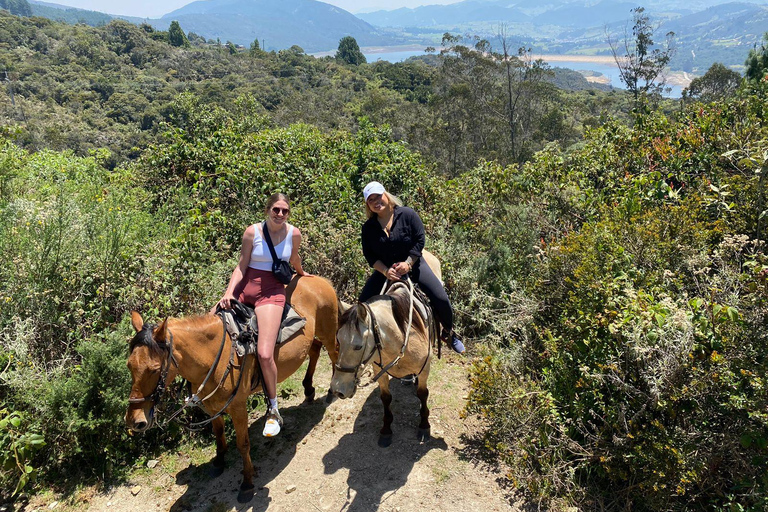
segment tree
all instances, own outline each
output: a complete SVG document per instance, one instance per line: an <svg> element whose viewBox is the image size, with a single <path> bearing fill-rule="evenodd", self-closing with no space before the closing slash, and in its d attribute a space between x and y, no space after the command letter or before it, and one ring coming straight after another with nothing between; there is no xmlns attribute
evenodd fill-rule
<svg viewBox="0 0 768 512"><path fill-rule="evenodd" d="M228 50L231 55L236 55L237 53L237 49L236 45L232 42L231 41L227 41L226 46Z"/></svg>
<svg viewBox="0 0 768 512"><path fill-rule="evenodd" d="M748 58L745 63L746 67L745 77L749 80L757 81L763 79L768 72L768 31L763 36L763 43L758 50L757 46L750 51Z"/></svg>
<svg viewBox="0 0 768 512"><path fill-rule="evenodd" d="M508 131L513 160L518 159L521 155L520 131L529 134L533 131L531 119L524 120L528 114L534 111L538 102L537 94L541 89L540 85L546 77L547 73L551 73L547 64L541 59L534 60L531 56L531 49L522 47L518 49L517 56L511 56L507 25L502 24L499 28L498 36L503 53L499 56L502 60L505 74L504 78L507 101L505 112L508 124Z"/></svg>
<svg viewBox="0 0 768 512"><path fill-rule="evenodd" d="M257 56L261 54L262 52L259 42L258 38L256 38L251 44L249 52L251 56Z"/></svg>
<svg viewBox="0 0 768 512"><path fill-rule="evenodd" d="M366 58L360 49L354 37L350 36L345 36L339 41L339 45L335 57L336 59L351 65L356 65L363 64L367 62Z"/></svg>
<svg viewBox="0 0 768 512"><path fill-rule="evenodd" d="M32 10L30 4L25 0L0 0L0 8L8 10L11 14L19 16L32 16Z"/></svg>
<svg viewBox="0 0 768 512"><path fill-rule="evenodd" d="M179 25L178 21L172 21L169 28L168 33L169 41L172 46L179 47L190 47L190 44L184 32Z"/></svg>
<svg viewBox="0 0 768 512"><path fill-rule="evenodd" d="M695 78L683 92L683 98L688 97L708 102L719 100L732 95L739 86L742 80L742 76L738 73L728 68L720 63L714 63L702 77Z"/></svg>
<svg viewBox="0 0 768 512"><path fill-rule="evenodd" d="M609 37L608 41L622 81L633 95L637 107L641 95L661 93L666 83L666 78L662 72L674 53L673 42L675 32L667 32L663 46L654 48L656 44L653 39L655 29L643 7L632 8L633 18L632 36L625 30L623 43L624 47L623 56L620 52L617 41Z"/></svg>

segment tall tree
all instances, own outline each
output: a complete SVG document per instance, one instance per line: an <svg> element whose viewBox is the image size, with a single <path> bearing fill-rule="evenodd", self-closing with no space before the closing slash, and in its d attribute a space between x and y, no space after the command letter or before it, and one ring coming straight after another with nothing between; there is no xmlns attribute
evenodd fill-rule
<svg viewBox="0 0 768 512"><path fill-rule="evenodd" d="M351 36L344 36L339 42L338 48L335 57L336 59L348 64L357 65L362 64L367 62L366 58L361 51L355 38Z"/></svg>
<svg viewBox="0 0 768 512"><path fill-rule="evenodd" d="M190 47L190 44L184 32L181 28L178 21L173 20L171 23L168 32L169 41L172 46L181 47Z"/></svg>
<svg viewBox="0 0 768 512"><path fill-rule="evenodd" d="M507 26L503 24L499 27L498 36L503 53L499 56L503 65L507 101L505 111L509 128L510 146L513 160L518 160L522 153L521 149L520 133L527 134L533 133L531 119L526 119L531 112L535 111L539 98L537 92L541 91L542 83L550 71L548 65L541 59L533 59L529 49L522 47L518 48L517 56L511 55Z"/></svg>
<svg viewBox="0 0 768 512"><path fill-rule="evenodd" d="M759 49L757 46L751 50L745 63L746 67L745 75L748 80L762 80L768 72L768 31L763 36L763 45L762 43Z"/></svg>
<svg viewBox="0 0 768 512"><path fill-rule="evenodd" d="M654 39L655 29L643 7L637 7L631 10L633 17L633 24L631 37L625 28L623 43L623 50L619 50L619 42L609 36L608 41L622 81L633 95L636 107L640 100L641 95L657 94L662 92L666 83L666 79L663 72L674 53L673 43L675 32L668 32L662 45L658 47Z"/></svg>
<svg viewBox="0 0 768 512"><path fill-rule="evenodd" d="M739 86L742 80L742 76L738 73L728 68L720 63L714 63L702 77L695 78L683 92L683 98L688 97L708 102L720 100L732 95Z"/></svg>

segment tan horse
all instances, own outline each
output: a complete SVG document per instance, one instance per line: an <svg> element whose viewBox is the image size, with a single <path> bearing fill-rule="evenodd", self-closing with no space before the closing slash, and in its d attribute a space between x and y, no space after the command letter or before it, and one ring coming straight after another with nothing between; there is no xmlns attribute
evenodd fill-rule
<svg viewBox="0 0 768 512"><path fill-rule="evenodd" d="M130 354L127 364L132 376L131 394L125 420L131 430L141 432L151 427L155 419L154 409L166 385L172 383L178 374L188 381L194 391L204 382L224 339L223 355L198 397L203 398L214 392L202 405L211 416L223 409L231 418L236 434L237 445L243 460L243 478L237 500L244 502L252 499L254 488L252 480L255 471L251 461L248 425L247 396L261 388L250 389L255 370L255 356L249 355L242 360L235 355L236 363L242 366L243 376L242 384L234 395L240 370L232 370L226 376L231 346L229 336L224 334L222 322L217 316L209 315L189 318L167 319L157 326L145 324L138 312L132 312L132 324L137 333L130 343ZM333 364L337 359L335 344L338 316L338 304L335 291L329 282L319 277L300 277L293 280L287 287L287 298L296 311L308 321L301 332L274 349L279 383L297 371L309 355L309 366L303 382L307 402L314 398L313 377L322 346L326 348ZM223 417L219 416L211 422L218 447L213 467L223 471L226 448ZM215 390L223 377L224 381L220 389Z"/></svg>
<svg viewBox="0 0 768 512"><path fill-rule="evenodd" d="M389 386L390 376L400 378L414 374L418 376L417 395L421 403L418 437L422 442L430 437L429 411L427 401L429 393L427 385L431 363L431 344L437 340L437 326L427 304L428 318L422 317L416 309L411 315L411 299L409 289L405 286L399 286L386 294L373 297L369 301L350 306L343 303L337 338L339 348L338 361L329 390L341 398L350 398L355 394L360 371L368 362L372 362L374 371L381 376L377 379L384 408L384 422L378 442L379 446L386 447L391 444L393 415L390 407L392 398ZM441 275L438 259L425 251L425 259L439 279ZM385 371L386 367L396 361L394 365ZM406 330L409 339L405 345ZM407 328L411 317L411 328Z"/></svg>

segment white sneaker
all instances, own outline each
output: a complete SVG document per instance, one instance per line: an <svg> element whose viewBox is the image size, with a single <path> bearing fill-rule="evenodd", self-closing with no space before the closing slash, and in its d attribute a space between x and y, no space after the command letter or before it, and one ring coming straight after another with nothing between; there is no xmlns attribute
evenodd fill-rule
<svg viewBox="0 0 768 512"><path fill-rule="evenodd" d="M283 420L276 408L273 408L268 410L266 417L266 421L263 432L263 437L272 437L277 435L281 430L283 424Z"/></svg>

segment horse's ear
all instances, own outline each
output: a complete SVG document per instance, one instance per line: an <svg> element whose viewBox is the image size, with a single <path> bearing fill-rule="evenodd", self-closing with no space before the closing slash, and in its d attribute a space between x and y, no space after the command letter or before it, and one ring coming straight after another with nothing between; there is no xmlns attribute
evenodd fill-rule
<svg viewBox="0 0 768 512"><path fill-rule="evenodd" d="M368 312L366 307L358 307L357 310L357 318L362 321L366 321Z"/></svg>
<svg viewBox="0 0 768 512"><path fill-rule="evenodd" d="M133 328L138 332L142 330L144 324L141 315L136 311L131 311L131 319Z"/></svg>
<svg viewBox="0 0 768 512"><path fill-rule="evenodd" d="M168 321L168 317L153 331L153 337L156 342L165 342L166 340L167 327Z"/></svg>
<svg viewBox="0 0 768 512"><path fill-rule="evenodd" d="M346 313L349 309L351 309L352 305L343 301L344 300L339 300L338 303L339 318L340 317Z"/></svg>

